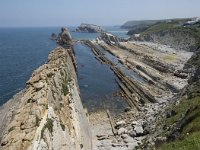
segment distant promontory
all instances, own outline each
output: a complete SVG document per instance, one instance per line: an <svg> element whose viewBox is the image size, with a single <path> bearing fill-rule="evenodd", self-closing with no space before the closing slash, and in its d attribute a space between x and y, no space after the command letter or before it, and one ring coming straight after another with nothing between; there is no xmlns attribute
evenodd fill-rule
<svg viewBox="0 0 200 150"><path fill-rule="evenodd" d="M104 31L102 27L92 24L88 24L82 23L76 30L76 32L80 32L93 33L100 33Z"/></svg>

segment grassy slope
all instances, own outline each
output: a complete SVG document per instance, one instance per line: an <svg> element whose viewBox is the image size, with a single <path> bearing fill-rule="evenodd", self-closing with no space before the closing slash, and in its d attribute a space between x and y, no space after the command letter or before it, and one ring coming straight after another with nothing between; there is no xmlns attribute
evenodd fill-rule
<svg viewBox="0 0 200 150"><path fill-rule="evenodd" d="M200 80L200 76L199 72L195 74L197 78L194 79L189 86L189 87L186 92L186 96L183 97L180 102L179 105L175 105L171 106L170 110L174 110L176 113L176 115L172 117L168 118L164 120L166 126L171 128L169 131L169 129L160 134L165 136L169 136L171 132L180 121L184 116L184 120L187 120L179 132L179 137L175 140L162 145L163 146L156 148L159 150L183 150L181 149L189 150L193 150L200 149ZM200 68L200 48L198 52L198 53L190 59L188 63L193 64L196 68Z"/></svg>
<svg viewBox="0 0 200 150"><path fill-rule="evenodd" d="M165 124L167 128L160 134L161 138L163 136L170 137L175 130L181 122L184 122L180 129L178 133L178 137L174 140L170 140L166 143L156 148L159 150L193 150L200 149L200 73L200 69L199 70L199 74L195 74L199 77L198 79L197 77L195 81L191 81L189 86L186 91L186 93L181 99L179 104L175 104L171 106L170 105L169 111L173 110L177 113L173 116L169 118L165 118L162 122L160 122L161 125ZM190 26L191 27L184 27L180 25L187 21L186 18L182 20L178 19L167 23L161 22L159 22L151 26L140 34L143 36L153 33L157 33L163 31L179 31L184 32L188 34L191 34L198 39L200 43L200 23L194 27ZM200 49L199 49L197 53L190 59L188 63L194 66L196 67L194 68L200 68ZM159 127L159 122L158 125ZM199 45L200 48L200 44Z"/></svg>
<svg viewBox="0 0 200 150"><path fill-rule="evenodd" d="M183 123L180 129L176 135L178 135L176 139L172 141L172 137L167 139L171 139L166 143L156 148L159 150L183 150L181 149L189 150L193 150L200 149L200 68L199 70L197 74L196 72L196 76L195 80L191 80L190 83L189 87L187 88L186 93L181 99L179 104L175 104L171 106L170 105L169 111L173 110L173 111L177 113L173 116L169 118L165 118L161 124L160 122L161 125L165 124L167 128L159 135L169 137L172 135L173 131L177 131L176 128L181 126L177 126ZM168 30L183 31L189 33L193 35L198 39L200 44L200 23L194 27L183 27L179 25L182 23L182 20L173 20L172 22L166 23L161 22L153 25L143 32L140 34L144 36L148 34L155 33ZM188 61L188 63L194 66L198 69L200 66L200 48L197 53ZM159 127L159 122L158 125Z"/></svg>
<svg viewBox="0 0 200 150"><path fill-rule="evenodd" d="M184 27L179 25L183 24L183 21L175 21L174 19L174 21L167 23L165 23L161 22L153 25L148 28L148 29L141 33L141 35L145 35L153 33L157 33L163 31L171 30L172 31L181 31L190 33L195 36L198 37L200 34L200 24L199 27L194 27L196 28L190 27Z"/></svg>

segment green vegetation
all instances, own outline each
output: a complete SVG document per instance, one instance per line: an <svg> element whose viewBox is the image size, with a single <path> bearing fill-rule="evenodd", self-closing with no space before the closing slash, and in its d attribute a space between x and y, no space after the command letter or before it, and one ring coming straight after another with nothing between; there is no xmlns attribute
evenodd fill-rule
<svg viewBox="0 0 200 150"><path fill-rule="evenodd" d="M176 27L176 25L169 23L158 23L156 24L151 26L141 34L145 34L154 32L158 32L166 30L171 29Z"/></svg>
<svg viewBox="0 0 200 150"><path fill-rule="evenodd" d="M141 35L147 35L145 34L155 33L163 31L173 31L186 32L197 37L198 39L200 36L200 29L196 29L189 27L185 27L172 23L157 23L157 24L150 26L148 29L141 33Z"/></svg>
<svg viewBox="0 0 200 150"><path fill-rule="evenodd" d="M7 131L9 132L13 131L15 128L16 127L12 127Z"/></svg>
<svg viewBox="0 0 200 150"><path fill-rule="evenodd" d="M40 121L41 121L37 115L36 116L36 122L35 126L39 127Z"/></svg>
<svg viewBox="0 0 200 150"><path fill-rule="evenodd" d="M162 147L158 148L158 150L199 150L200 148L200 134L198 133L193 133L195 134L189 135L184 139L182 140L178 140L174 142L172 142L168 144L163 145Z"/></svg>
<svg viewBox="0 0 200 150"><path fill-rule="evenodd" d="M63 83L62 86L63 92L65 97L69 92L69 90L67 84L67 83Z"/></svg>
<svg viewBox="0 0 200 150"><path fill-rule="evenodd" d="M190 26L184 27L183 24L187 21L191 19L175 19L167 22L160 21L162 22L157 22L157 23L152 25L148 27L145 31L141 32L141 35L145 35L153 33L157 33L163 31L175 31L186 32L194 36L199 39L200 39L200 23L194 26Z"/></svg>
<svg viewBox="0 0 200 150"><path fill-rule="evenodd" d="M52 72L51 72L47 74L47 77L50 78L55 74Z"/></svg>
<svg viewBox="0 0 200 150"><path fill-rule="evenodd" d="M199 65L200 67L200 48L199 51L194 55L192 57L188 62L190 64L198 67Z"/></svg>
<svg viewBox="0 0 200 150"><path fill-rule="evenodd" d="M193 96L185 99L181 101L179 105L175 106L177 105L172 106L172 108L176 113L176 115L166 119L165 122L165 123L167 127L171 127L171 129L174 129L176 124L182 120L183 120L184 118L185 122L180 131L179 136L175 141L165 144L158 148L160 150L164 150L177 149L175 150L182 149L192 150L195 149L200 149L200 102L200 95L199 91L200 87L200 83L192 88L190 92ZM161 135L169 136L170 131L166 131Z"/></svg>
<svg viewBox="0 0 200 150"><path fill-rule="evenodd" d="M195 74L193 78L191 79L189 87L187 88L186 95L180 102L179 105L172 105L170 109L175 111L176 113L177 114L169 118L164 119L165 125L171 129L166 129L162 134L161 132L161 136L164 136L169 137L169 136L175 128L176 126L181 124L179 132L178 138L173 141L167 143L162 145L161 147L158 147L158 150L183 150L181 149L189 150L193 150L200 149L200 78L199 69L197 69ZM197 68L199 68L200 66L200 48L199 51L190 59L188 63L193 65Z"/></svg>
<svg viewBox="0 0 200 150"><path fill-rule="evenodd" d="M65 126L61 121L60 123L61 127L64 132L65 130Z"/></svg>
<svg viewBox="0 0 200 150"><path fill-rule="evenodd" d="M62 76L64 76L64 74L62 70L60 70L61 77Z"/></svg>
<svg viewBox="0 0 200 150"><path fill-rule="evenodd" d="M41 132L41 137L42 139L44 135L43 135L45 130L45 128L46 130L47 128L52 135L53 129L53 120L49 118L47 118L46 123L43 128Z"/></svg>

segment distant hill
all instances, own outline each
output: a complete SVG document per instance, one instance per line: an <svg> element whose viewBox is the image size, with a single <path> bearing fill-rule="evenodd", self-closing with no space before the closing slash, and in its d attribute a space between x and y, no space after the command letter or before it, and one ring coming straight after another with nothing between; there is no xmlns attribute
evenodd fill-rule
<svg viewBox="0 0 200 150"><path fill-rule="evenodd" d="M128 21L121 26L121 28L126 29L130 29L141 28L150 26L157 23L166 22L177 21L181 21L179 22L184 21L191 20L191 18L173 18L175 19L170 19L154 20L142 20L132 21Z"/></svg>
<svg viewBox="0 0 200 150"><path fill-rule="evenodd" d="M154 24L160 21L161 20L142 20L140 21L128 21L121 26L121 28L126 29L130 29L136 26L141 26L141 25L145 26Z"/></svg>
<svg viewBox="0 0 200 150"><path fill-rule="evenodd" d="M138 28L134 28L130 29L128 33L131 37L129 38L131 39L139 41L146 41L160 43L165 45L169 45L174 48L180 50L192 51L194 52L200 45L199 40L200 42L200 22L198 19L192 18L190 19L174 19L163 22L158 22L152 25L149 25L145 27L138 26Z"/></svg>

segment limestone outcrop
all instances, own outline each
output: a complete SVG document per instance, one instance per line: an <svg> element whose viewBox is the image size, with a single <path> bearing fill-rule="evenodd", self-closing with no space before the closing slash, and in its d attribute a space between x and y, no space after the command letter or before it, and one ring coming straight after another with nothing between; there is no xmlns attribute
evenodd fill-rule
<svg viewBox="0 0 200 150"><path fill-rule="evenodd" d="M72 47L72 38L68 30L69 29L64 28L61 28L61 32L59 34L57 38L57 44L63 46L61 47L70 48Z"/></svg>
<svg viewBox="0 0 200 150"><path fill-rule="evenodd" d="M126 41L125 40L111 34L112 33L102 32L100 36L100 37L97 38L97 41L101 41L102 40L106 43L110 45L120 45L120 42Z"/></svg>
<svg viewBox="0 0 200 150"><path fill-rule="evenodd" d="M95 33L100 33L104 31L101 27L96 25L90 24L81 24L76 30L76 32L80 32Z"/></svg>
<svg viewBox="0 0 200 150"><path fill-rule="evenodd" d="M133 39L137 41L145 41L158 43L171 46L171 47L176 49L177 50L181 50L192 51L192 52L196 51L199 45L198 44L199 39L198 38L194 33L189 30L173 29L168 29L162 31L149 33L145 34L141 34L141 35L137 37L133 37L130 39Z"/></svg>
<svg viewBox="0 0 200 150"><path fill-rule="evenodd" d="M4 129L1 139L1 148L4 150L45 150L83 150L81 149L90 150L91 148L91 135L88 120L80 98L79 88L77 84L77 79L71 56L69 54L72 50L68 44L71 43L70 38L71 37L69 33L66 29L62 29L62 33L60 35L59 43L69 46L66 48L58 47L52 51L49 55L47 63L43 65L33 72L32 77L27 82L27 86L20 96L17 97L18 101L18 105L13 109L11 109L12 112L8 111L9 116L5 113L1 116L5 121L3 130ZM6 116L10 118L10 119L5 120Z"/></svg>

